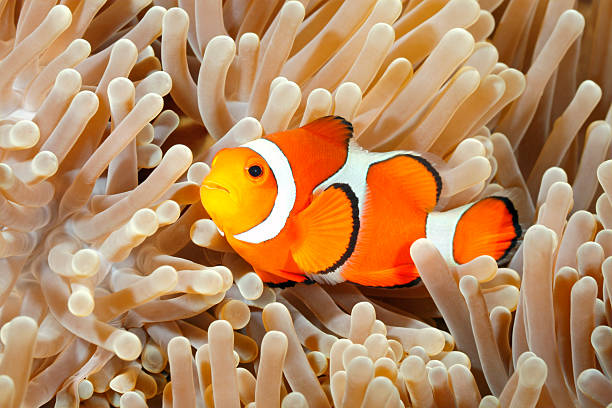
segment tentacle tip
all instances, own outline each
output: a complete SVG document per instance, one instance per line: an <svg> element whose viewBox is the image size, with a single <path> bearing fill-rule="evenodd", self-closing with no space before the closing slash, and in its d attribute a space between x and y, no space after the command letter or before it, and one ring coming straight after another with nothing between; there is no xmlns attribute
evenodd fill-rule
<svg viewBox="0 0 612 408"><path fill-rule="evenodd" d="M112 344L112 349L119 358L126 361L132 361L136 359L140 354L142 350L142 345L138 337L134 334L130 332L124 331L119 331L114 340Z"/></svg>

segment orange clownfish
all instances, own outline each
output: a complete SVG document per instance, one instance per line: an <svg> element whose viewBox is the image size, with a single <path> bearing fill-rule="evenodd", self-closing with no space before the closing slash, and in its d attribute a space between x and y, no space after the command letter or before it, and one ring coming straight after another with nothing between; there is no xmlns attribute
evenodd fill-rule
<svg viewBox="0 0 612 408"><path fill-rule="evenodd" d="M516 210L511 201L504 197L490 197L446 212L434 212L442 189L442 179L432 164L416 152L396 151L382 153L368 152L352 140L352 125L340 117L327 115L300 128L268 135L235 148L222 149L213 159L210 172L201 186L201 199L205 208L230 245L251 265L264 282L274 286L287 286L297 282L313 281L332 284L348 281L362 285L384 287L406 286L419 282L419 275L408 251L415 240L425 237L431 239L443 256L452 264L462 264L482 255L490 255L499 261L506 258L516 245L521 233Z"/></svg>

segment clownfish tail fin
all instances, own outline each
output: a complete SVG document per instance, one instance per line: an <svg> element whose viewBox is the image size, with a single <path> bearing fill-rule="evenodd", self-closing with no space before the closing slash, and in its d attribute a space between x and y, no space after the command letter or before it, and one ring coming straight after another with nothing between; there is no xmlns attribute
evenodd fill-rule
<svg viewBox="0 0 612 408"><path fill-rule="evenodd" d="M464 264L479 256L486 255L492 256L498 263L502 263L508 259L517 247L522 234L522 229L519 223L518 213L515 204L510 198L502 196L492 196L448 211L428 213L426 224L426 237L432 241L446 260L452 264Z"/></svg>
<svg viewBox="0 0 612 408"><path fill-rule="evenodd" d="M456 263L464 264L479 256L486 255L492 256L499 263L507 261L518 245L522 232L516 207L510 198L502 196L492 196L481 200L469 206L459 219L456 225L453 240L453 256Z"/></svg>

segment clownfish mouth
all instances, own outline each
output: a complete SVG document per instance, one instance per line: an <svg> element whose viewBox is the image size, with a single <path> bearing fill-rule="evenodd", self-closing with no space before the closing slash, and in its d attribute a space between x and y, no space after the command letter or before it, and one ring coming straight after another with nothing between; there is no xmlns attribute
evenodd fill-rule
<svg viewBox="0 0 612 408"><path fill-rule="evenodd" d="M215 190L220 190L225 192L229 194L230 192L227 188L217 183L210 181L204 181L202 185L204 187L208 189Z"/></svg>

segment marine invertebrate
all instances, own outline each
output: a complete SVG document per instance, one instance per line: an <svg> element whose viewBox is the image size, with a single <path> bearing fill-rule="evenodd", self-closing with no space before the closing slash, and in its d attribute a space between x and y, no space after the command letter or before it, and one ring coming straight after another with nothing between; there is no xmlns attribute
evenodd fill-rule
<svg viewBox="0 0 612 408"><path fill-rule="evenodd" d="M602 120L610 103L608 36L611 7L602 0L589 9L578 3L590 24L567 2L531 2L527 14L519 1L428 0L408 2L384 0L286 2L200 1L31 1L1 0L0 89L1 310L0 405L113 406L276 406L378 406L536 406L604 406L610 402L610 268L612 215L609 155L610 124ZM418 241L411 250L425 285L397 291L350 286L300 286L277 292L264 286L248 265L232 252L198 203L198 187L215 152L332 113L354 121L358 142L371 149L404 148L431 151L444 158L447 209L500 190L512 190L525 197L522 213L530 227L522 247L507 268L499 268L487 257L449 269L428 241Z"/></svg>

